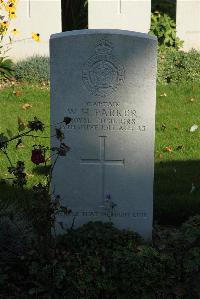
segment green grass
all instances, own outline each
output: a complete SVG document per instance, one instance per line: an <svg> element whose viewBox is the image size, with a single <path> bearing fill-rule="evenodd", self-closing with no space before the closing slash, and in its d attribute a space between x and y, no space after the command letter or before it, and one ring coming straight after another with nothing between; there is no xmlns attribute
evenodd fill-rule
<svg viewBox="0 0 200 299"><path fill-rule="evenodd" d="M34 85L21 85L16 87L8 88L4 89L0 91L0 132L6 133L8 128L15 136L18 131L18 117L20 117L26 124L28 120L33 120L35 116L39 118L44 124L49 126L50 118L49 116L50 112L50 108L49 91L47 88ZM31 156L32 146L35 144L40 144L49 145L49 139L37 138L33 138L27 137L23 139L23 148L16 149L16 145L17 141L12 142L9 146L8 152L11 159L15 164L17 160L25 161L26 170L28 174L28 181L27 188L29 188L44 177L37 173L37 169L31 161ZM5 157L0 151L0 157L1 177L10 177L7 170L8 162ZM29 109L25 110L22 108L24 104L30 104L32 107ZM49 128L41 135L45 136L49 136ZM34 135L38 135L37 133Z"/></svg>
<svg viewBox="0 0 200 299"><path fill-rule="evenodd" d="M156 126L155 166L155 198L154 203L155 219L161 223L170 224L178 224L188 218L189 215L194 215L200 212L200 153L199 148L200 134L200 86L197 84L189 84L185 86L170 85L166 86L158 86L157 91ZM198 125L199 129L192 133L190 131L191 126L195 124ZM173 150L170 152L164 151L167 146L171 146ZM190 193L193 183L196 187L195 191ZM165 93L168 96L161 96Z"/></svg>
<svg viewBox="0 0 200 299"><path fill-rule="evenodd" d="M157 93L156 130L155 161L155 181L154 188L155 192L154 207L154 217L155 221L165 224L179 224L192 215L200 213L200 153L199 149L200 131L200 86L196 84L185 86L170 85L166 86L158 86ZM22 85L20 86L1 90L0 95L0 132L5 132L8 127L12 132L17 132L17 119L18 115L24 121L31 120L35 115L48 126L49 122L49 89L38 86ZM14 143L9 150L9 154L13 161L21 160L25 161L28 177L27 192L25 196L28 196L32 185L44 179L44 177L40 172L41 168L36 167L31 161L31 150L33 144L50 144L48 139L35 139L30 138L23 141L24 148L16 149ZM7 169L8 163L0 152L0 162L1 176L9 177ZM1 198L13 195L13 190L10 194L10 188L5 192L5 187L1 187ZM199 125L199 129L192 133L188 132L193 124ZM31 104L32 108L23 111L22 107L25 103ZM173 147L171 152L164 151L167 146ZM195 191L190 193L193 183L196 187ZM15 95L12 91L21 91L20 95ZM49 136L49 130L44 134ZM168 96L161 96L164 94ZM16 197L15 191L14 197Z"/></svg>

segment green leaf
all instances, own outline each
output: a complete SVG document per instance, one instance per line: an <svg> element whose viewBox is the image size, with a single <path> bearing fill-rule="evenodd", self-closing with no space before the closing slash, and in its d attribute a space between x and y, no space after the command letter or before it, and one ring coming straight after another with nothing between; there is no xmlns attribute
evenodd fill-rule
<svg viewBox="0 0 200 299"><path fill-rule="evenodd" d="M12 131L11 130L7 128L6 130L9 137L11 138L13 135Z"/></svg>
<svg viewBox="0 0 200 299"><path fill-rule="evenodd" d="M23 121L18 115L18 130L21 131L25 130L25 129L27 126L25 122L23 122Z"/></svg>

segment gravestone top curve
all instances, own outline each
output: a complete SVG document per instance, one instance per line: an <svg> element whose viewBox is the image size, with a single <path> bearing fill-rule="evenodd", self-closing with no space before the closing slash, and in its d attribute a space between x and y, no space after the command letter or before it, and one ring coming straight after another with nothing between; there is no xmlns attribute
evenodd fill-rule
<svg viewBox="0 0 200 299"><path fill-rule="evenodd" d="M144 38L148 39L153 40L156 42L157 42L157 38L154 36L144 33L131 31L127 30L113 29L84 29L82 30L75 30L69 31L53 34L51 35L50 39L60 38L64 38L70 36L84 35L101 34L111 34L126 35L132 37Z"/></svg>

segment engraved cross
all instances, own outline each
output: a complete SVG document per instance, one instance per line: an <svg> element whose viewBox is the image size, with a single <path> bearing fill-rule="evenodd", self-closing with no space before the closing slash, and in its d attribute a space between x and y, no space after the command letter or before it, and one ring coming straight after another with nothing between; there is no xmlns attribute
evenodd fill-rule
<svg viewBox="0 0 200 299"><path fill-rule="evenodd" d="M31 0L28 0L27 13L28 18L32 17L31 16Z"/></svg>
<svg viewBox="0 0 200 299"><path fill-rule="evenodd" d="M125 160L107 160L106 157L106 136L99 136L99 149L100 147L99 154L99 158L97 159L81 159L81 164L84 164L89 165L87 164L99 165L101 168L101 176L102 190L101 194L102 200L103 205L104 203L106 198L105 189L105 166L108 165L124 166L125 164Z"/></svg>
<svg viewBox="0 0 200 299"><path fill-rule="evenodd" d="M118 13L121 14L122 12L122 0L118 0Z"/></svg>

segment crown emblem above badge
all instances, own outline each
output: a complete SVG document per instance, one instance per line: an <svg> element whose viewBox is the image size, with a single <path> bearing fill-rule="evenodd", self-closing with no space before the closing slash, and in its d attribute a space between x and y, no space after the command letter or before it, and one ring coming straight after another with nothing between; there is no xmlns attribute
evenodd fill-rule
<svg viewBox="0 0 200 299"><path fill-rule="evenodd" d="M83 82L88 91L94 95L104 97L111 94L124 82L125 76L125 72L123 66L121 66L118 60L112 55L113 49L112 43L107 40L103 39L98 42L96 46L95 51L96 55L90 57L86 63L83 68L82 75Z"/></svg>
<svg viewBox="0 0 200 299"><path fill-rule="evenodd" d="M99 55L103 55L110 54L112 51L112 44L106 40L101 40L97 45L95 50L98 56Z"/></svg>

